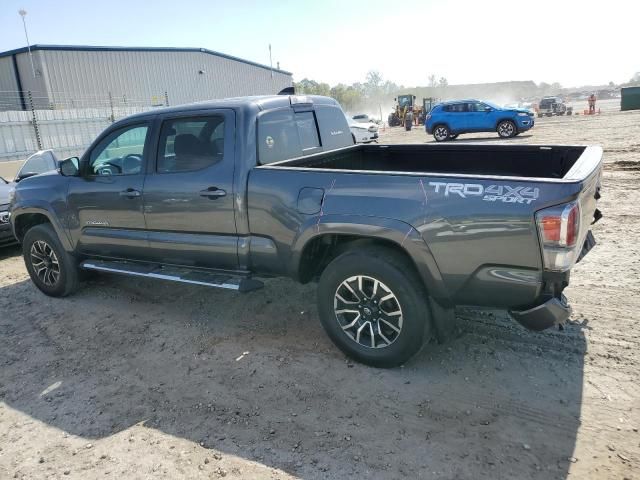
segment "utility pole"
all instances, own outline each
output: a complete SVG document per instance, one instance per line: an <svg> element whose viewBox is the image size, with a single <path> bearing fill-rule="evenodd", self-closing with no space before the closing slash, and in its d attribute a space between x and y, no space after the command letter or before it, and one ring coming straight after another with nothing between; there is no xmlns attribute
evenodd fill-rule
<svg viewBox="0 0 640 480"><path fill-rule="evenodd" d="M32 72L34 79L36 78L34 63L27 31L26 22L25 18L27 14L27 11L21 8L18 12L22 19L28 51L30 59L31 66Z"/></svg>

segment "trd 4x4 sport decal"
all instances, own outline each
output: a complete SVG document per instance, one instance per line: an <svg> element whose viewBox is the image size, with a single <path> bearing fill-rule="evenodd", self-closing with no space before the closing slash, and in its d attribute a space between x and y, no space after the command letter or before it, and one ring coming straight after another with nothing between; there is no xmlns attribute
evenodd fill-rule
<svg viewBox="0 0 640 480"><path fill-rule="evenodd" d="M480 184L470 184L439 182L429 182L429 186L434 187L435 193L443 193L445 197L452 195L457 195L462 198L473 197L481 197L485 201L511 203L517 203L530 204L539 197L539 189L530 187L501 185L492 185L485 187Z"/></svg>

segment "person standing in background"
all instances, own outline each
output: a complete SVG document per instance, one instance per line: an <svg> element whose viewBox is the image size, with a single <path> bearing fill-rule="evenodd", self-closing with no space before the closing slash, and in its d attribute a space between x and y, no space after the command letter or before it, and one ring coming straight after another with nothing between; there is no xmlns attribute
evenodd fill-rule
<svg viewBox="0 0 640 480"><path fill-rule="evenodd" d="M595 105L596 107L596 98L595 93L593 93L588 97L589 113L590 114L595 114L596 110Z"/></svg>

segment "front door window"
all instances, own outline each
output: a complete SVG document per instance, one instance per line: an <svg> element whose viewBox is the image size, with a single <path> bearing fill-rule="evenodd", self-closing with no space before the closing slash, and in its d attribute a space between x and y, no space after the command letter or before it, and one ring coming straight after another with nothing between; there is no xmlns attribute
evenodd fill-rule
<svg viewBox="0 0 640 480"><path fill-rule="evenodd" d="M90 156L89 165L89 175L96 176L129 175L134 175L142 173L144 164L144 148L148 129L148 125L133 125L115 131L106 137L95 147Z"/></svg>

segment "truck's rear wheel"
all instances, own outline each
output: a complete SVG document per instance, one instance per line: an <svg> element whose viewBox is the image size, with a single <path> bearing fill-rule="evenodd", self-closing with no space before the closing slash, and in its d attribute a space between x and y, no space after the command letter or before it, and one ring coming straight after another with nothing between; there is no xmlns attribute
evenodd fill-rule
<svg viewBox="0 0 640 480"><path fill-rule="evenodd" d="M318 305L321 321L325 330L336 346L353 359L372 366L385 368L397 366L405 362L420 349L425 338L429 338L431 328L430 315L425 292L420 279L409 262L400 255L386 248L371 247L347 252L334 259L322 273L318 288Z"/></svg>
<svg viewBox="0 0 640 480"><path fill-rule="evenodd" d="M78 271L76 263L72 256L64 250L53 228L48 224L40 224L29 229L25 235L22 243L23 255L27 270L34 284L46 295L54 297L63 297L69 295L78 287Z"/></svg>
<svg viewBox="0 0 640 480"><path fill-rule="evenodd" d="M501 138L510 138L515 136L517 132L516 125L512 121L508 120L503 120L498 124L497 128L497 132Z"/></svg>
<svg viewBox="0 0 640 480"><path fill-rule="evenodd" d="M437 142L441 142L449 140L451 135L450 131L446 125L439 125L434 128L433 133L434 138Z"/></svg>

